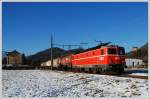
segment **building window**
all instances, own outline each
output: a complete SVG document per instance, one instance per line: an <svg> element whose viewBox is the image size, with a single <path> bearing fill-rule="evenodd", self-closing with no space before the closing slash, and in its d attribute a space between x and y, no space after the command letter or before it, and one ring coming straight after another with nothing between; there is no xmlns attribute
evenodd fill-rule
<svg viewBox="0 0 150 99"><path fill-rule="evenodd" d="M137 62L138 67L139 66L139 62Z"/></svg>

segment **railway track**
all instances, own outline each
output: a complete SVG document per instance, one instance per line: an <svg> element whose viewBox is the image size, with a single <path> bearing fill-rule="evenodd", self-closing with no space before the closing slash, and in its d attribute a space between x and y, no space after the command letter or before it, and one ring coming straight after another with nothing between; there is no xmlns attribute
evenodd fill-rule
<svg viewBox="0 0 150 99"><path fill-rule="evenodd" d="M72 71L64 71L62 72L69 73L81 73L94 74L102 75L113 76L120 77L133 78L144 79L148 79L148 76L143 76L135 75L131 75L127 73L124 73L120 75L116 75L108 74L103 73L101 74L93 72L86 72ZM54 70L57 71L62 71L60 70Z"/></svg>
<svg viewBox="0 0 150 99"><path fill-rule="evenodd" d="M130 75L130 73L124 72L124 73L120 75L116 75L115 73L115 75L103 73L99 74L101 73L92 72L88 72L78 71L74 71L66 70L68 71L63 70L59 70L55 69L55 71L62 71L66 73L82 73L93 74L104 75L113 76L120 77L133 78L144 79L148 79L148 76L144 76L134 75Z"/></svg>
<svg viewBox="0 0 150 99"><path fill-rule="evenodd" d="M144 76L134 75L127 74L123 74L118 76L119 77L124 77L133 78L144 79L148 79L148 76Z"/></svg>
<svg viewBox="0 0 150 99"><path fill-rule="evenodd" d="M148 79L148 76L143 76L135 75L125 74L117 75L105 74L100 74L98 75L103 75L114 76L119 77L132 78L144 79ZM93 74L93 73L92 72L92 74Z"/></svg>

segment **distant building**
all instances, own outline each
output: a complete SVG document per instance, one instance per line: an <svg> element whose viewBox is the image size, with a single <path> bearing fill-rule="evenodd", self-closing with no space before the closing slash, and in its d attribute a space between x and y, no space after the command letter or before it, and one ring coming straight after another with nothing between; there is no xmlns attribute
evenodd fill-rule
<svg viewBox="0 0 150 99"><path fill-rule="evenodd" d="M19 52L15 50L11 52L8 52L7 55L7 64L18 65L23 64L23 54L19 53Z"/></svg>
<svg viewBox="0 0 150 99"><path fill-rule="evenodd" d="M129 58L127 59L125 59L127 67L128 66L129 67L133 67L140 66L144 65L143 60L139 59L135 59Z"/></svg>
<svg viewBox="0 0 150 99"><path fill-rule="evenodd" d="M137 51L138 49L138 47L132 47L132 51Z"/></svg>

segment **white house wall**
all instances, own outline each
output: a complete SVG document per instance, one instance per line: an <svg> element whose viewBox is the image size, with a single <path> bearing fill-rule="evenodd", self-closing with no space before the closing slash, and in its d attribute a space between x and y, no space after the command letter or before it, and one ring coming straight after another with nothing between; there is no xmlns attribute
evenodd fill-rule
<svg viewBox="0 0 150 99"><path fill-rule="evenodd" d="M125 59L127 67L128 66L139 66L143 65L143 61L140 59Z"/></svg>

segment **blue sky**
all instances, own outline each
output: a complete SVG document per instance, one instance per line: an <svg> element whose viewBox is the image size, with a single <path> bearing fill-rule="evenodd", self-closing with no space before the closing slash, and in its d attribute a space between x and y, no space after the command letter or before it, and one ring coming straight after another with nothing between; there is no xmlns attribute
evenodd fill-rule
<svg viewBox="0 0 150 99"><path fill-rule="evenodd" d="M3 3L2 8L3 13L2 22L2 39L3 49L9 51L16 49L21 52L27 55L32 54L50 47L50 37L53 33L55 43L66 44L79 44L82 42L87 42L89 47L95 46L97 44L95 40L105 41L104 42L110 41L114 44L120 45L125 47L126 52L130 51L133 46L137 46L140 47L148 41L148 14L147 3L135 3L137 2L131 3L106 3L102 2L96 3L57 3L53 2L45 3L12 3Z"/></svg>

